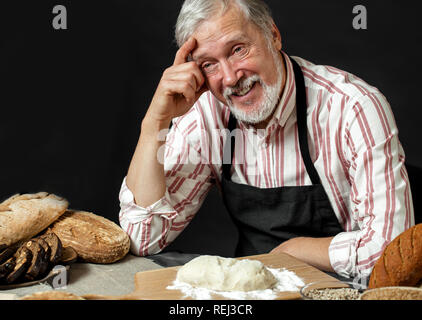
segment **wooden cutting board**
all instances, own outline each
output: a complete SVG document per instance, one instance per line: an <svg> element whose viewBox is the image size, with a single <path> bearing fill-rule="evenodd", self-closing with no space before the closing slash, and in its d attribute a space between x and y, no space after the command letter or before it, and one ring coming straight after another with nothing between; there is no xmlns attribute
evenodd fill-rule
<svg viewBox="0 0 422 320"><path fill-rule="evenodd" d="M165 289L172 284L176 277L177 272L180 266L153 270L135 273L135 290L130 294L122 296L108 296L88 295L82 296L87 299L113 299L130 300L134 299L145 300L169 300L192 299L184 297L181 291L177 290L170 290ZM259 260L266 266L270 268L283 268L295 272L297 276L303 280L305 284L317 281L338 281L339 285L342 283L340 281L309 265L287 254L281 253L277 254L267 254L237 258L244 259ZM279 292L276 298L282 300L301 299L300 292ZM213 298L218 299L228 299L214 294Z"/></svg>

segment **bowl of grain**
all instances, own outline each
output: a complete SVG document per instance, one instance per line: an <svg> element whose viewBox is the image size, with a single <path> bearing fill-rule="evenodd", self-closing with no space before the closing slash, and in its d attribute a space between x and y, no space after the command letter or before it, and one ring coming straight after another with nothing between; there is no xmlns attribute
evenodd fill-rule
<svg viewBox="0 0 422 320"><path fill-rule="evenodd" d="M362 293L367 287L358 283L348 282L341 282L337 280L328 280L324 281L313 282L308 284L301 288L300 293L304 300L359 300Z"/></svg>

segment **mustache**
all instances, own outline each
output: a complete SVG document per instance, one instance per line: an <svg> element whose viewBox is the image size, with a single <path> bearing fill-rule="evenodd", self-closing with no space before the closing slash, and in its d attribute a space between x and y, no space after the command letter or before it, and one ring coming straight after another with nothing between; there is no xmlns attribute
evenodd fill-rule
<svg viewBox="0 0 422 320"><path fill-rule="evenodd" d="M252 76L245 78L239 79L235 86L230 87L226 87L223 92L224 97L229 99L231 95L236 94L240 92L246 88L250 87L256 82L262 83L262 82L261 78L257 75L252 75Z"/></svg>

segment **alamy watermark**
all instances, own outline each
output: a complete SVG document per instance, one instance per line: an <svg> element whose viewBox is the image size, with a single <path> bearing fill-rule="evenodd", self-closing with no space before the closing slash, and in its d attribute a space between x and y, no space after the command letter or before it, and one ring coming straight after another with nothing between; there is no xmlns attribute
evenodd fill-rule
<svg viewBox="0 0 422 320"><path fill-rule="evenodd" d="M67 288L68 278L68 268L62 265L56 265L52 270L54 276L50 277L47 281L53 289L65 289Z"/></svg>
<svg viewBox="0 0 422 320"><path fill-rule="evenodd" d="M254 158L253 154L255 153L257 148L265 148L269 146L265 141L265 129L235 129L231 131L228 129L213 129L209 130L201 129L195 132L195 136L199 136L201 150L207 151L199 153L197 149L190 146L185 148L180 145L174 145L171 141L184 141L186 147L189 142L189 134L174 129L172 138L166 139L169 129L162 129L157 136L158 141L168 141L160 147L157 153L157 160L162 164L174 165L179 164L192 164L196 165L201 164L232 164L231 153L231 143L224 143L224 141L231 141L227 138L235 139L235 150L233 150L235 155L233 164L246 164L246 159ZM182 156L171 157L172 152L180 153L181 149ZM249 170L255 170L255 166L251 166L251 168L247 168L249 174L255 174ZM220 147L222 141L224 153L221 156Z"/></svg>
<svg viewBox="0 0 422 320"><path fill-rule="evenodd" d="M366 6L362 5L355 5L352 10L352 13L355 15L352 22L353 28L356 30L366 30L368 27L367 20L368 12ZM55 30L65 30L68 28L67 23L67 8L63 5L55 5L52 10L52 12L54 15L52 22L52 25Z"/></svg>
<svg viewBox="0 0 422 320"><path fill-rule="evenodd" d="M355 277L354 277L352 281L352 285L355 289L362 290L367 289L368 284L369 280L369 276L365 275L359 275Z"/></svg>
<svg viewBox="0 0 422 320"><path fill-rule="evenodd" d="M368 28L367 19L368 13L366 7L363 5L355 5L352 11L355 16L353 19L352 24L354 29L357 30L365 30Z"/></svg>
<svg viewBox="0 0 422 320"><path fill-rule="evenodd" d="M65 6L63 5L55 5L52 10L52 13L55 14L52 21L52 25L55 30L67 29L67 10Z"/></svg>

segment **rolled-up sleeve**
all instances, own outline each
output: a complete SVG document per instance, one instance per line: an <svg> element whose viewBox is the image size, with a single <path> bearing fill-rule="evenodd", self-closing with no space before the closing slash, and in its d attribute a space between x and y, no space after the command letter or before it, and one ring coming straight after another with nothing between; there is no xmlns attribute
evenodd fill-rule
<svg viewBox="0 0 422 320"><path fill-rule="evenodd" d="M342 276L368 278L374 265L384 249L394 238L414 224L414 214L409 182L405 166L405 156L398 137L398 132L390 106L382 94L371 93L358 99L354 104L348 116L343 142L346 157L349 163L349 179L351 183L350 203L351 203L350 213L354 222L354 230L348 230L335 236L330 244L329 251L330 262L334 270Z"/></svg>
<svg viewBox="0 0 422 320"><path fill-rule="evenodd" d="M177 213L166 199L168 196L167 191L165 196L153 204L145 208L140 206L135 203L133 194L126 184L126 178L124 178L119 195L120 205L121 209L119 215L120 226L127 232L131 240L131 250L133 254L144 256L158 252L163 249L165 240L162 238L167 235L158 232L157 225L162 225L161 228L167 223L162 219L171 221L176 218ZM153 224L156 227L152 228Z"/></svg>

